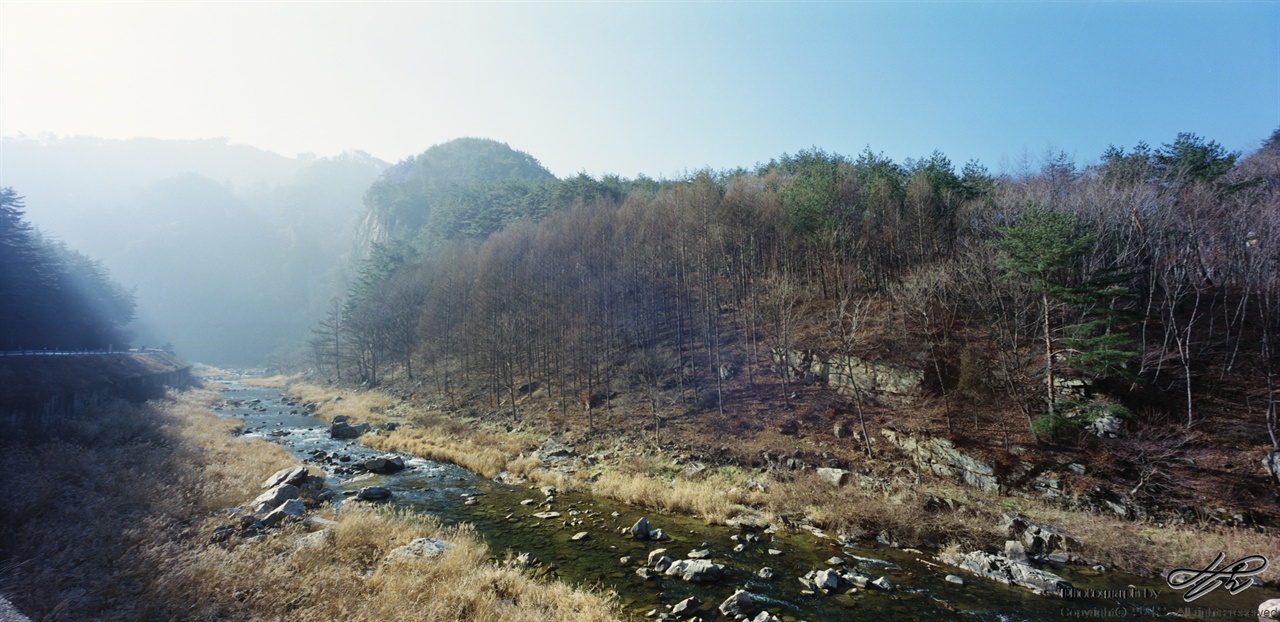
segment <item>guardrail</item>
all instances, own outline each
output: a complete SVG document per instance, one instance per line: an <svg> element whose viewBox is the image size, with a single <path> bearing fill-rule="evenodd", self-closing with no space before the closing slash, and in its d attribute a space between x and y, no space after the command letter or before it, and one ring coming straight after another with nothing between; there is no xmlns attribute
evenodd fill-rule
<svg viewBox="0 0 1280 622"><path fill-rule="evenodd" d="M111 350L92 350L70 351L48 350L16 350L0 351L0 357L21 356L66 356L89 355L117 355L166 352L165 350L152 348L139 348L137 349Z"/></svg>

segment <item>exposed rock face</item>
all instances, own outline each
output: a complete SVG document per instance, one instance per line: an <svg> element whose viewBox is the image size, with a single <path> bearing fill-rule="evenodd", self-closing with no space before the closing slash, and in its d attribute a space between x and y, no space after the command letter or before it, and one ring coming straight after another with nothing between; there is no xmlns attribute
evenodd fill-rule
<svg viewBox="0 0 1280 622"><path fill-rule="evenodd" d="M848 470L833 468L819 468L815 471L820 478L834 486L839 487L843 486L848 483L851 474Z"/></svg>
<svg viewBox="0 0 1280 622"><path fill-rule="evenodd" d="M1101 438L1112 439L1120 437L1122 428L1123 420L1109 413L1089 423L1085 428L1091 433Z"/></svg>
<svg viewBox="0 0 1280 622"><path fill-rule="evenodd" d="M870 361L847 355L834 355L825 357L810 351L788 351L784 354L780 352L774 352L775 363L789 366L797 377L819 382L824 382L842 392L862 391L904 401L917 392L924 378L923 371Z"/></svg>
<svg viewBox="0 0 1280 622"><path fill-rule="evenodd" d="M710 582L719 580L723 575L724 566L704 559L697 559L693 560L680 560L673 563L664 573L669 576L677 576L688 582Z"/></svg>
<svg viewBox="0 0 1280 622"><path fill-rule="evenodd" d="M300 485L307 480L308 471L306 467L302 466L284 468L273 475L261 484L260 488L264 489L271 489L282 484Z"/></svg>
<svg viewBox="0 0 1280 622"><path fill-rule="evenodd" d="M389 563L395 561L413 561L442 555L454 545L447 541L430 538L418 538L405 545L392 550L383 561Z"/></svg>
<svg viewBox="0 0 1280 622"><path fill-rule="evenodd" d="M945 563L955 566L976 575L1003 583L1030 589L1038 594L1056 595L1073 586L1066 580L1052 573L1034 568L1028 564L1014 561L1004 556L988 554L981 551L974 551L969 553L941 554L938 558Z"/></svg>
<svg viewBox="0 0 1280 622"><path fill-rule="evenodd" d="M999 528L1005 531L1010 538L1020 542L1027 554L1037 556L1046 555L1058 551L1075 549L1079 550L1083 545L1079 540L1062 529L1055 526L1030 520L1020 514L1005 512L1002 516Z"/></svg>
<svg viewBox="0 0 1280 622"><path fill-rule="evenodd" d="M545 462L554 462L572 457L576 453L574 447L552 438L547 438L539 449L534 452L533 456Z"/></svg>
<svg viewBox="0 0 1280 622"><path fill-rule="evenodd" d="M991 492L998 492L1000 487L992 466L960 452L950 440L938 438L917 439L909 435L886 429L881 431L885 438L908 454L919 467L942 477L959 480L972 487Z"/></svg>
<svg viewBox="0 0 1280 622"><path fill-rule="evenodd" d="M1273 451L1266 456L1263 461L1264 467L1280 482L1280 451Z"/></svg>

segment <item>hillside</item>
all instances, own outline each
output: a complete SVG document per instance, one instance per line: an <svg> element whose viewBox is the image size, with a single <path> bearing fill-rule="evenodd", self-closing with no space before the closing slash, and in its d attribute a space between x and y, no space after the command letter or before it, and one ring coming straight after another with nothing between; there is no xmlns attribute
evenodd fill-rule
<svg viewBox="0 0 1280 622"><path fill-rule="evenodd" d="M768 469L829 466L887 477L909 459L920 463L907 477L931 477L930 458L913 455L916 439L945 439L994 475L993 489L1064 503L1066 507L1162 520L1277 526L1277 478L1261 466L1277 445L1276 392L1280 297L1280 215L1280 138L1245 159L1195 135L1183 134L1157 148L1112 149L1082 169L1063 154L1049 154L1039 171L994 177L974 162L958 171L942 153L897 164L869 150L854 158L814 150L780 158L753 171L709 172L653 185L617 180L625 194L603 195L509 217L495 202L475 208L506 227L487 236L438 236L452 241L372 253L344 304L321 324L311 342L313 371L328 382L388 390L425 407L440 408L508 429L539 430L603 448L616 444L679 459ZM429 223L436 204L408 201L399 207Z"/></svg>

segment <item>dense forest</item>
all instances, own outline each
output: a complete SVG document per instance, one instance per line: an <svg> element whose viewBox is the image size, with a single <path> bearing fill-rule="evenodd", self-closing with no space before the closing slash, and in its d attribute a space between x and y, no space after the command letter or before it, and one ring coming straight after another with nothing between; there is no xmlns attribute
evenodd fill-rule
<svg viewBox="0 0 1280 622"><path fill-rule="evenodd" d="M1030 435L1048 441L1106 416L1196 427L1208 415L1229 411L1249 421L1247 437L1277 447L1277 377L1280 352L1280 137L1279 131L1245 159L1202 137L1185 133L1158 147L1109 148L1096 163L1078 167L1065 153L1049 151L1036 166L996 176L972 161L959 170L941 153L898 163L868 149L852 158L815 149L781 157L753 170L705 171L672 181L550 177L532 157L491 141L469 139L438 146L389 169L365 196L372 249L344 300L335 304L310 341L313 363L328 379L355 385L394 384L447 403L486 396L494 410L518 420L520 395L540 387L564 409L588 407L622 393L638 397L652 409L746 417L747 396L774 391L784 403L813 378L808 361L843 355L921 370L934 431ZM842 407L860 412L878 398L854 387Z"/></svg>
<svg viewBox="0 0 1280 622"><path fill-rule="evenodd" d="M0 188L0 351L31 349L76 350L126 349L130 340L125 328L133 318L135 305L132 293L113 281L100 263L36 232L25 219L24 200L11 188Z"/></svg>

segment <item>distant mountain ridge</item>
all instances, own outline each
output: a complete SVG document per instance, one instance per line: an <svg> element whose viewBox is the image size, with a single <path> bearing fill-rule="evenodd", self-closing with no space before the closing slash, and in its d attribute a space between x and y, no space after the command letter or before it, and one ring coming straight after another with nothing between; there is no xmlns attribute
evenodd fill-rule
<svg viewBox="0 0 1280 622"><path fill-rule="evenodd" d="M3 137L0 141L0 186L9 186L26 199L28 218L39 230L101 260L115 279L138 294L137 342L151 346L170 342L183 357L215 364L258 364L272 352L298 343L343 285L341 271L350 252L364 192L388 164L356 150L332 158L286 157L249 146L228 144L225 139L191 140Z"/></svg>

